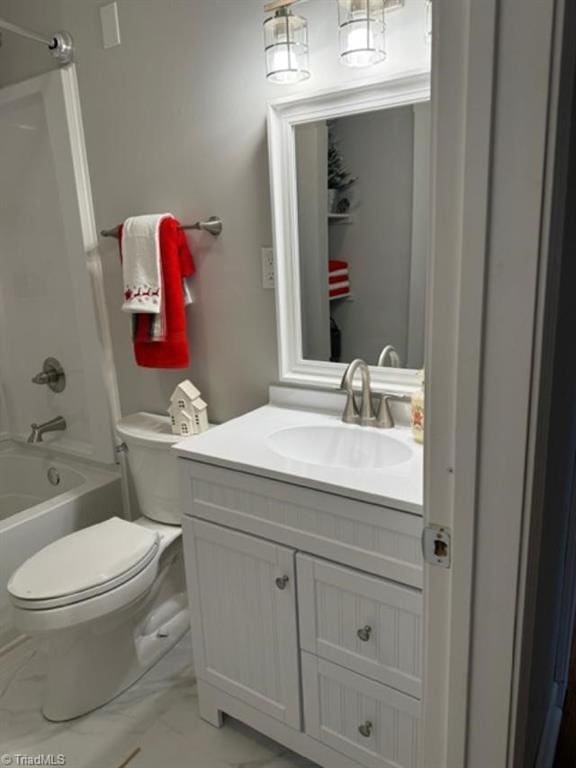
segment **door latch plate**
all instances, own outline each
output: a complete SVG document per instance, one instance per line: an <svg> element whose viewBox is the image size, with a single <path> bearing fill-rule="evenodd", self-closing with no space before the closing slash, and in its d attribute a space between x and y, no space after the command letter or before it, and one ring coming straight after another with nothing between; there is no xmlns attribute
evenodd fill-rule
<svg viewBox="0 0 576 768"><path fill-rule="evenodd" d="M429 525L424 528L422 535L422 549L424 561L429 564L445 568L450 568L451 562L451 534L449 529L445 527L436 525Z"/></svg>

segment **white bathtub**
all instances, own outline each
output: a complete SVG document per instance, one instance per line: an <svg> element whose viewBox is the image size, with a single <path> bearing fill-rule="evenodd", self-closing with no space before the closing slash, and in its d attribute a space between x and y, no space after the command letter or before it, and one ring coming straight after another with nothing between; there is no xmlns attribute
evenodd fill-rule
<svg viewBox="0 0 576 768"><path fill-rule="evenodd" d="M53 541L65 535L113 516L122 514L120 474L82 462L62 457L41 449L4 442L0 446L0 649L18 636L12 624L10 604L6 589L7 582L15 569L34 553Z"/></svg>

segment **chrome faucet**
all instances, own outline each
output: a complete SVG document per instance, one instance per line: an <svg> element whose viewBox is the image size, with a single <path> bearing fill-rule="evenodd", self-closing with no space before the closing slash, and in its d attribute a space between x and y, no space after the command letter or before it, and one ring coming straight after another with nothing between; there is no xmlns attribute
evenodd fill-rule
<svg viewBox="0 0 576 768"><path fill-rule="evenodd" d="M377 365L380 367L393 367L397 368L401 367L401 360L396 348L390 344L383 348L378 359Z"/></svg>
<svg viewBox="0 0 576 768"><path fill-rule="evenodd" d="M38 443L43 442L43 435L49 432L58 431L64 431L67 427L66 421L63 417L59 416L47 422L41 424L31 423L31 432L27 440L28 443Z"/></svg>
<svg viewBox="0 0 576 768"><path fill-rule="evenodd" d="M375 418L371 399L372 395L371 390L370 374L368 365L363 359L355 359L349 364L344 373L341 383L341 389L345 391L347 396L346 404L342 417L342 421L346 423L359 424L365 426L375 423ZM359 369L361 371L362 379L362 391L360 408L358 408L353 387L354 376Z"/></svg>
<svg viewBox="0 0 576 768"><path fill-rule="evenodd" d="M375 415L373 410L371 384L369 367L363 359L356 359L347 366L341 382L341 389L346 392L347 397L342 419L343 423L354 424L359 424L363 426L372 426L385 429L393 428L395 423L390 406L390 402L398 402L409 403L411 399L410 395L403 395L387 393L383 393L380 398L377 414ZM362 375L362 383L361 404L359 409L353 387L354 376L359 369Z"/></svg>

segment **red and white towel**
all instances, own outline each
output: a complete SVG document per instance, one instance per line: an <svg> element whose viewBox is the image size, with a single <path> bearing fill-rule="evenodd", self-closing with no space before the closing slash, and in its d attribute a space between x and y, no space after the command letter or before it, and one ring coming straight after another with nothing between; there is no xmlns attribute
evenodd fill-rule
<svg viewBox="0 0 576 768"><path fill-rule="evenodd" d="M125 287L123 310L132 314L134 350L137 364L144 367L161 368L183 368L189 365L189 355L186 328L185 305L191 301L185 280L195 273L195 265L184 234L177 220L171 214L136 218L155 219L144 224L148 228L147 243L143 238L135 249L141 263L127 267L124 249L128 242L124 231L126 224L121 227L120 247ZM134 250L131 257L134 262Z"/></svg>
<svg viewBox="0 0 576 768"><path fill-rule="evenodd" d="M122 264L124 288L124 302L121 309L128 313L139 313L162 314L162 274L160 252L160 225L163 220L170 217L170 214L153 214L128 218L124 223L121 234Z"/></svg>
<svg viewBox="0 0 576 768"><path fill-rule="evenodd" d="M350 293L350 284L348 266L348 262L341 260L329 260L329 299L340 298L346 296Z"/></svg>

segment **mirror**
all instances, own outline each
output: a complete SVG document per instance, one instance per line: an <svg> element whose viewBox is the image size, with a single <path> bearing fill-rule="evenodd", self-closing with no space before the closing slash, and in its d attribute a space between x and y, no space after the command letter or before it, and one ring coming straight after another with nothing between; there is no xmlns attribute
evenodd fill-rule
<svg viewBox="0 0 576 768"><path fill-rule="evenodd" d="M347 364L359 356L370 364L376 385L409 391L418 385L418 371L424 367L426 274L429 254L430 122L429 85L427 76L418 76L273 104L268 112L275 235L281 380L337 386Z"/></svg>
<svg viewBox="0 0 576 768"><path fill-rule="evenodd" d="M303 359L349 363L357 356L370 363L420 369L424 362L424 314L428 241L429 137L430 111L428 102L302 124L295 127L302 340Z"/></svg>

